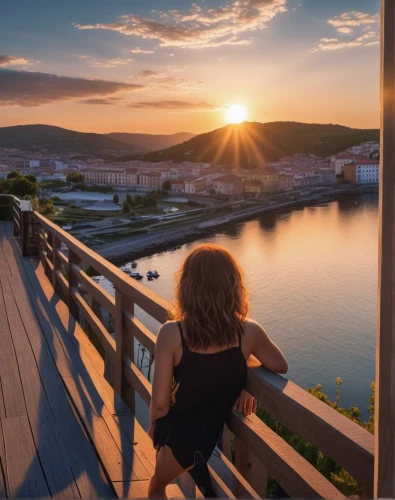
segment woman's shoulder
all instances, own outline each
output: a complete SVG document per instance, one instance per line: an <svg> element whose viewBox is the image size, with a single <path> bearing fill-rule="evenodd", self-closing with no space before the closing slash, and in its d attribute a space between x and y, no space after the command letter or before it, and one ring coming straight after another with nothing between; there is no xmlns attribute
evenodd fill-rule
<svg viewBox="0 0 395 500"><path fill-rule="evenodd" d="M157 344L159 343L162 347L177 348L180 343L180 332L179 327L177 321L168 321L163 324L160 328L158 332L157 339Z"/></svg>
<svg viewBox="0 0 395 500"><path fill-rule="evenodd" d="M251 319L247 318L244 322L244 331L247 336L254 336L258 334L258 335L263 333L266 334L266 333L263 327L257 322Z"/></svg>

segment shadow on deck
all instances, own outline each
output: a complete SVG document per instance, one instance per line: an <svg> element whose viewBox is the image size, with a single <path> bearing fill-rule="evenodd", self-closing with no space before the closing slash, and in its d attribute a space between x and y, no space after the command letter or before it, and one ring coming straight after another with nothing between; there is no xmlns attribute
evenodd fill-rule
<svg viewBox="0 0 395 500"><path fill-rule="evenodd" d="M79 325L69 313L68 307L59 299L45 275L39 259L22 257L13 235L12 223L2 222L0 226L0 487L0 497L56 497L79 498L146 497L148 481L153 471L154 451L147 436L127 406L115 393L103 376L104 363ZM181 492L176 485L171 485L169 495L181 497Z"/></svg>

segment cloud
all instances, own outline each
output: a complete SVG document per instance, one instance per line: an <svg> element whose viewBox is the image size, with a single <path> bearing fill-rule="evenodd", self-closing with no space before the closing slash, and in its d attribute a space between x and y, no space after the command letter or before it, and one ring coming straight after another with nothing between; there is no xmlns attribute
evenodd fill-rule
<svg viewBox="0 0 395 500"><path fill-rule="evenodd" d="M200 91L205 89L208 87L201 81L197 81L175 76L170 76L165 73L152 70L144 70L139 72L136 76L143 79L148 80L148 87L152 92L163 93L169 93L180 92L184 93Z"/></svg>
<svg viewBox="0 0 395 500"><path fill-rule="evenodd" d="M137 47L134 49L130 50L131 53L136 54L152 54L155 52L151 50L146 50L139 48L141 47Z"/></svg>
<svg viewBox="0 0 395 500"><path fill-rule="evenodd" d="M151 79L152 78L158 78L164 75L162 74L164 73L159 73L155 71L151 70L142 70L144 71L140 71L136 76L139 78Z"/></svg>
<svg viewBox="0 0 395 500"><path fill-rule="evenodd" d="M155 109L178 110L184 111L187 110L208 111L212 111L218 108L208 103L204 102L198 103L194 103L182 101L162 100L163 101L140 102L131 103L127 106L130 108L137 109Z"/></svg>
<svg viewBox="0 0 395 500"><path fill-rule="evenodd" d="M119 100L122 100L122 98L110 97L108 98L94 98L86 99L78 101L79 104L90 105L112 105L116 104Z"/></svg>
<svg viewBox="0 0 395 500"><path fill-rule="evenodd" d="M113 68L121 65L125 65L129 64L134 60L127 58L122 58L104 59L100 59L94 58L89 61L89 65L92 67Z"/></svg>
<svg viewBox="0 0 395 500"><path fill-rule="evenodd" d="M287 0L234 0L223 6L215 8L204 8L195 4L187 11L171 10L167 13L160 13L160 19L147 18L134 14L122 15L115 23L101 23L88 25L74 24L77 29L83 30L102 29L116 31L125 35L131 35L150 40L158 40L161 47L176 47L198 49L228 45L233 46L250 44L252 40L242 38L247 32L265 28L275 16L286 11Z"/></svg>
<svg viewBox="0 0 395 500"><path fill-rule="evenodd" d="M369 32L365 34L358 38L357 39L356 41L358 42L362 42L366 40L372 39L373 38L377 38L377 36L376 32Z"/></svg>
<svg viewBox="0 0 395 500"><path fill-rule="evenodd" d="M0 69L0 106L22 106L29 107L40 106L56 102L74 99L86 99L98 97L107 97L119 92L132 91L143 89L143 85L134 84L94 79L67 77L44 73Z"/></svg>
<svg viewBox="0 0 395 500"><path fill-rule="evenodd" d="M10 65L27 65L32 63L27 59L26 58L7 55L1 55L0 53L0 67L4 67Z"/></svg>
<svg viewBox="0 0 395 500"><path fill-rule="evenodd" d="M354 30L348 27L341 27L337 28L337 31L342 34L351 35L354 33Z"/></svg>
<svg viewBox="0 0 395 500"><path fill-rule="evenodd" d="M350 11L352 12L347 12L335 17L328 20L328 23L336 27L339 32L345 34L350 34L353 32L352 28L359 27L367 25L378 24L380 20L380 16L377 12L373 14L356 11ZM344 28L348 28L348 30L344 30Z"/></svg>
<svg viewBox="0 0 395 500"><path fill-rule="evenodd" d="M357 47L363 46L361 42L335 42L337 43L333 43L319 44L317 50L322 50L326 51L331 50L331 51L336 50L340 50L344 48Z"/></svg>
<svg viewBox="0 0 395 500"><path fill-rule="evenodd" d="M371 14L355 11L348 12L328 20L328 23L335 27L340 34L351 35L355 33L355 39L347 42L341 41L337 38L322 38L317 47L312 50L312 52L325 51L332 51L356 47L367 47L379 44L377 31L373 31L372 24L379 24L379 14Z"/></svg>

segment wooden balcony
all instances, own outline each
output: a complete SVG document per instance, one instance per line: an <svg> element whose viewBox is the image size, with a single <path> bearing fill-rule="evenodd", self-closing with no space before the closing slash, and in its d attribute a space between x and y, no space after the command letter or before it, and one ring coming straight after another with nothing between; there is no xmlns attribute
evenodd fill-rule
<svg viewBox="0 0 395 500"><path fill-rule="evenodd" d="M1 427L5 446L0 448L0 491L10 497L51 495L145 497L149 478L153 470L155 454L148 436L134 416L137 393L147 406L151 396L151 384L136 364L137 354L135 350L137 343L153 354L156 337L135 315L135 307L141 308L161 324L167 319L168 304L165 300L134 280L41 215L20 207L16 199L7 209L15 221L0 223L0 266L2 322L2 352L10 352L0 366L0 405ZM255 415L247 418L234 411L226 429L222 451L217 449L209 466L213 480L221 496L232 498L257 498L266 496L266 477L270 473L289 496L302 498L336 498L344 496L307 461ZM374 436L285 378L256 367L248 370L248 388L271 416L347 470L363 487L366 496L373 496L374 468ZM182 478L178 484L170 486L169 495L193 497L198 494L188 478ZM89 266L114 284L115 298L86 274ZM103 319L108 314L115 319L115 336L109 332ZM0 194L0 207L12 202ZM235 450L231 454L231 437Z"/></svg>

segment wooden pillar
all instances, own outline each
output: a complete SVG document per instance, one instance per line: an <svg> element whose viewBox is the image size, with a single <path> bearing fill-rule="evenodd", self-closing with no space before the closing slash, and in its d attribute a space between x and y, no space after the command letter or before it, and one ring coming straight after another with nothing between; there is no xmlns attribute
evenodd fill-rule
<svg viewBox="0 0 395 500"><path fill-rule="evenodd" d="M262 498L267 498L267 471L259 460L250 452L248 448L243 445L242 441L235 437L235 465L237 469L250 485L258 494ZM236 491L232 490L236 497L237 498L241 498L243 494L243 491L238 491L238 485L236 485Z"/></svg>
<svg viewBox="0 0 395 500"><path fill-rule="evenodd" d="M58 254L57 255L58 249L59 251L61 247L61 243L59 239L58 239L55 234L52 239L52 256L53 270L52 285L54 289L60 296L62 295L61 291L61 287L58 283L57 276L57 271L60 270L61 266L60 260Z"/></svg>
<svg viewBox="0 0 395 500"><path fill-rule="evenodd" d="M376 363L375 443L375 452L374 497L379 498L395 498L395 492L395 4L394 0L382 0L381 47L381 156L380 179L379 224L379 276L377 330Z"/></svg>
<svg viewBox="0 0 395 500"><path fill-rule="evenodd" d="M52 253L51 258L48 254L48 249L47 252L47 258L52 261L53 261L53 241L52 232L48 231L47 236L47 242L51 247L52 249ZM49 276L50 271L51 273L51 269L48 264L47 262L46 265L46 274L48 278L52 282L53 282L53 278L54 272Z"/></svg>
<svg viewBox="0 0 395 500"><path fill-rule="evenodd" d="M78 289L78 278L73 270L72 265L75 264L79 265L79 259L77 255L73 251L69 249L68 260L69 264L68 265L68 271L69 291L68 304L69 310L71 314L78 323L79 321L79 306L75 301L73 297L72 292L73 288Z"/></svg>

